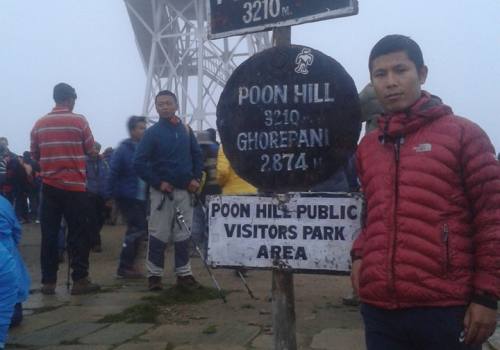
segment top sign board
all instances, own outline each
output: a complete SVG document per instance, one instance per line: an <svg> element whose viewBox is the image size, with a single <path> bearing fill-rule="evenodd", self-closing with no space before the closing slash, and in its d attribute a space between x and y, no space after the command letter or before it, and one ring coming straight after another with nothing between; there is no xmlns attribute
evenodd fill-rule
<svg viewBox="0 0 500 350"><path fill-rule="evenodd" d="M214 39L266 30L271 28L283 26L288 26L327 19L355 15L358 13L358 5L357 0L208 0L209 17L209 38Z"/></svg>

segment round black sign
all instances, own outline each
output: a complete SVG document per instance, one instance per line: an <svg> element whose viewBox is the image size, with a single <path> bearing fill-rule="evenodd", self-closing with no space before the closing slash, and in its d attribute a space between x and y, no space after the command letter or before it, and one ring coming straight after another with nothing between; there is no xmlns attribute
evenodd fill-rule
<svg viewBox="0 0 500 350"><path fill-rule="evenodd" d="M340 64L332 58L316 50L302 46L271 48L251 57L237 68L224 88L217 107L217 125L225 153L237 174L261 190L268 192L275 192L308 190L313 185L325 180L334 174L354 152L360 134L361 116L357 91L353 80Z"/></svg>

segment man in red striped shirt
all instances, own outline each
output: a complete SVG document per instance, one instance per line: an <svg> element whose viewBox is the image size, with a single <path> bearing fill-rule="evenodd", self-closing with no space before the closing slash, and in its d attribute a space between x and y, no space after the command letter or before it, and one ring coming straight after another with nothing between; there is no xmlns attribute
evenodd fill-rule
<svg viewBox="0 0 500 350"><path fill-rule="evenodd" d="M68 249L72 271L73 286L70 294L84 294L97 291L99 286L90 282L88 277L90 242L89 234L87 228L86 173L85 161L87 155L91 155L94 151L94 139L85 116L72 113L77 96L73 87L64 83L60 83L55 86L53 95L56 105L51 112L37 121L31 133L31 150L33 158L39 162L43 181L42 196L41 221L42 241L41 250L42 294L54 294L57 280L58 260L58 241L57 237L62 217L66 220L68 227Z"/></svg>

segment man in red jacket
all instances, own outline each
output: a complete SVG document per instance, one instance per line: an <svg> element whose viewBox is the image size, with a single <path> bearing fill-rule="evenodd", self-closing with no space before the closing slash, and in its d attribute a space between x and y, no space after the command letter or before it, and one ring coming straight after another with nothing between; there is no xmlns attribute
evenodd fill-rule
<svg viewBox="0 0 500 350"><path fill-rule="evenodd" d="M353 265L352 275L353 285L360 295L368 349L477 349L495 331L497 302L500 291L500 164L496 161L494 148L483 130L469 120L456 116L439 98L421 90L428 73L419 45L409 38L399 35L390 35L380 40L371 51L369 62L370 75L376 94L386 113L379 118L377 130L365 136L357 151L358 171L367 206L364 229L354 244L352 251Z"/></svg>

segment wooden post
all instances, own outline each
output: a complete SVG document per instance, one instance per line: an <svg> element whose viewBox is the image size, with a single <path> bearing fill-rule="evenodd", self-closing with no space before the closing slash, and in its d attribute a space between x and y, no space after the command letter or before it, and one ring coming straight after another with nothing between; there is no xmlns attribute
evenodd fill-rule
<svg viewBox="0 0 500 350"><path fill-rule="evenodd" d="M291 44L291 28L292 27L289 26L285 27L278 27L273 29L273 36L272 43L273 41L273 46L290 46Z"/></svg>
<svg viewBox="0 0 500 350"><path fill-rule="evenodd" d="M272 274L272 306L274 345L274 350L297 350L296 337L296 322L295 307L294 288L293 273L280 268L275 268ZM291 26L287 27L279 27L273 29L273 46L291 46Z"/></svg>
<svg viewBox="0 0 500 350"><path fill-rule="evenodd" d="M296 324L295 307L294 290L293 273L291 272L280 269L274 269L272 277L272 307L273 323L274 345L274 350L297 350L296 337Z"/></svg>

